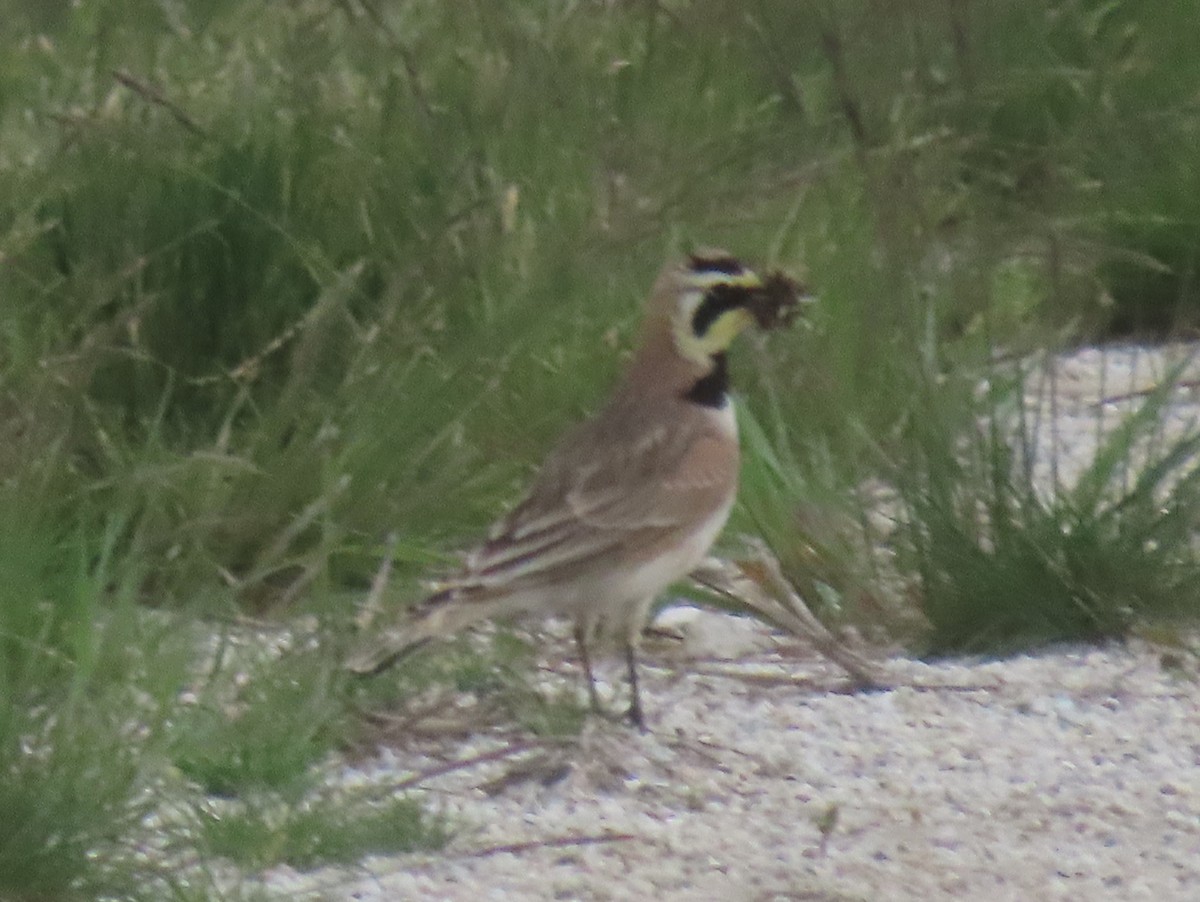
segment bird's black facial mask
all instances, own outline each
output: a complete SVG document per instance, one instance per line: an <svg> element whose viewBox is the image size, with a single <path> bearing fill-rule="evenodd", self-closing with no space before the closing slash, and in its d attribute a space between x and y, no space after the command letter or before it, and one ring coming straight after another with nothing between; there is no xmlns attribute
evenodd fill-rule
<svg viewBox="0 0 1200 902"><path fill-rule="evenodd" d="M717 284L708 289L692 315L691 322L692 331L696 336L701 337L707 334L714 323L724 314L732 310L749 307L752 301L753 289L727 284Z"/></svg>
<svg viewBox="0 0 1200 902"><path fill-rule="evenodd" d="M744 309L750 314L761 329L770 330L787 325L796 318L802 300L809 297L807 291L796 281L777 271L760 284L750 287L743 285L719 283L708 289L692 315L691 324L693 333L698 337L706 335L714 323L731 310Z"/></svg>

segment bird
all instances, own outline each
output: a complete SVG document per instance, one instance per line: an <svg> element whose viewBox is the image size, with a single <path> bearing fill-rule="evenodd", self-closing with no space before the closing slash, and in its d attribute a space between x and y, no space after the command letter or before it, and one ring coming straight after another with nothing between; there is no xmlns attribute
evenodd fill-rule
<svg viewBox="0 0 1200 902"><path fill-rule="evenodd" d="M349 655L345 667L361 676L379 673L414 648L482 621L528 614L561 615L574 620L574 635L592 709L602 710L592 667L592 652L597 643L618 644L624 652L630 694L629 721L643 731L647 728L638 684L637 646L656 596L688 574L709 551L729 517L736 496L740 456L734 409L729 396L728 348L737 336L753 323L770 330L793 319L801 299L810 300L799 283L777 271L764 279L726 251L698 251L664 266L647 300L635 353L607 402L590 418L570 429L545 459L524 499L496 522L485 541L467 555L460 572L432 585L432 594L411 609L407 617Z"/></svg>

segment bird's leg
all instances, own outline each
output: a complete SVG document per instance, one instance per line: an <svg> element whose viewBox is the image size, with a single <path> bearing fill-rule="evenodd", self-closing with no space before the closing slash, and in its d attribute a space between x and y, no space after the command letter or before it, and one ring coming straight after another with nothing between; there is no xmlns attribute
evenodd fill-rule
<svg viewBox="0 0 1200 902"><path fill-rule="evenodd" d="M636 661L636 655L634 643L631 638L626 644L625 648L631 697L630 707L628 711L628 717L631 723L643 732L647 730L640 698Z"/></svg>
<svg viewBox="0 0 1200 902"><path fill-rule="evenodd" d="M581 663L586 677L589 700L592 710L598 713L602 710L594 678L584 627L582 623L576 623L574 635L579 651Z"/></svg>

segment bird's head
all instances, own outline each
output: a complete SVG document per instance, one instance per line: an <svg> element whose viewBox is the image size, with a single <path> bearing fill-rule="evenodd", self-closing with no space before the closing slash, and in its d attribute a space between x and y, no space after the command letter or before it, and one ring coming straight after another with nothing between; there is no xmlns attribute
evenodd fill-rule
<svg viewBox="0 0 1200 902"><path fill-rule="evenodd" d="M777 272L763 278L728 253L721 251L696 252L682 262L669 267L660 277L647 312L650 329L668 326L676 351L683 357L702 366L727 350L737 335L754 323L767 330L791 321L807 294L797 282Z"/></svg>

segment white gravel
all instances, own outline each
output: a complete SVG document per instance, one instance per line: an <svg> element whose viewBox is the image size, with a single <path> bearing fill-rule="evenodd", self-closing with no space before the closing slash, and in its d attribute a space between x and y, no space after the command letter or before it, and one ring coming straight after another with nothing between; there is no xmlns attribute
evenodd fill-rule
<svg viewBox="0 0 1200 902"><path fill-rule="evenodd" d="M578 746L519 755L430 779L419 790L426 803L466 825L446 852L370 860L356 869L273 873L271 884L288 895L338 899L789 899L1200 900L1200 719L1194 663L1189 676L1162 666L1158 652L1135 643L1127 647L1065 649L1001 661L890 665L899 687L869 694L840 694L839 677L817 662L760 655L736 677L650 669L647 698L653 729L647 736L617 724L594 719ZM385 753L366 770L347 770L345 782L389 780L431 767L444 756L467 758L505 745L504 739ZM492 795L477 787L508 771L523 774Z"/></svg>
<svg viewBox="0 0 1200 902"><path fill-rule="evenodd" d="M594 717L577 744L531 748L423 780L415 793L433 810L445 812L461 829L446 851L368 860L353 868L328 868L305 875L277 868L267 886L282 897L358 900L434 899L925 900L1200 900L1200 673L1194 648L1174 656L1139 642L1100 648L1073 647L1000 661L888 662L895 688L869 693L845 694L841 675L793 641L719 614L705 614L706 633L743 637L735 662L649 666L644 685L650 735ZM1094 402L1145 387L1166 365L1157 353L1087 351L1059 361L1056 440L1068 471L1084 467L1097 436L1095 410L1128 407L1131 401ZM484 733L468 739L412 740L338 776L343 785L391 784L443 762L501 750L513 739Z"/></svg>

